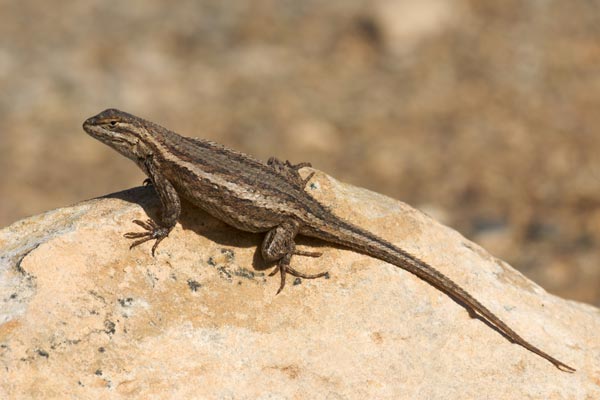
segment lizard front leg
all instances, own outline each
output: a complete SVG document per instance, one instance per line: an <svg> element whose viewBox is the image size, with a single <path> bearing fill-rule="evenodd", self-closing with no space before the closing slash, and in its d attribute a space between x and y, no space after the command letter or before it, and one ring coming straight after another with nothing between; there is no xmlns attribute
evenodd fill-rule
<svg viewBox="0 0 600 400"><path fill-rule="evenodd" d="M296 164L292 164L287 160L284 162L280 160L275 157L271 157L267 162L267 165L275 169L276 171L285 176L289 179L298 182L303 188L308 183L315 173L316 172L311 172L306 178L302 178L299 173L300 168L313 166L308 162L304 162Z"/></svg>
<svg viewBox="0 0 600 400"><path fill-rule="evenodd" d="M281 277L281 282L277 294L281 292L285 285L286 276L288 273L294 276L306 279L313 279L326 276L327 272L315 274L304 274L294 269L290 266L290 262L293 255L301 255L313 257L320 257L323 253L297 250L295 244L294 239L298 231L299 226L297 222L290 220L270 230L266 235L261 247L262 256L265 261L277 261L277 265L270 275L271 276L279 272Z"/></svg>
<svg viewBox="0 0 600 400"><path fill-rule="evenodd" d="M129 232L123 236L129 239L137 239L131 244L130 248L134 247L151 240L156 240L151 250L153 257L158 244L168 235L175 225L181 213L181 205L179 196L173 186L158 170L150 157L144 163L144 168L148 175L151 183L159 197L161 204L161 208L158 223L150 218L146 221L136 220L132 221L146 230L145 232Z"/></svg>

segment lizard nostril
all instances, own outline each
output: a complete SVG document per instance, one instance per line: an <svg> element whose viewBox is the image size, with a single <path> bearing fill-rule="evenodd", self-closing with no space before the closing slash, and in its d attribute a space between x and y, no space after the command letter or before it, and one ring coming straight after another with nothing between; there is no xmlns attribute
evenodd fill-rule
<svg viewBox="0 0 600 400"><path fill-rule="evenodd" d="M96 117L91 117L86 120L85 120L83 125L86 126L94 125L96 121Z"/></svg>

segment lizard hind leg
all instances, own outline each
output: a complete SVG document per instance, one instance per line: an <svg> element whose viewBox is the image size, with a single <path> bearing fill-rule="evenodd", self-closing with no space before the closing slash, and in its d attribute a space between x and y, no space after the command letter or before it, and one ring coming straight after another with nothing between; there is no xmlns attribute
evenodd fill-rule
<svg viewBox="0 0 600 400"><path fill-rule="evenodd" d="M300 255L314 257L318 257L322 255L321 253L296 250L294 239L298 231L298 224L293 221L287 221L270 230L266 235L261 247L261 252L264 260L268 262L273 261L277 261L277 265L269 276L272 276L279 272L281 277L281 282L277 294L281 292L285 286L286 278L287 274L301 278L308 279L313 279L326 276L328 272L323 272L315 274L305 274L296 270L290 266L290 262L293 255Z"/></svg>
<svg viewBox="0 0 600 400"><path fill-rule="evenodd" d="M299 184L304 188L313 176L314 176L315 172L311 172L306 178L302 178L298 171L302 168L307 167L312 167L311 163L307 162L304 162L296 164L292 164L287 160L284 162L274 157L270 157L266 164L271 167L284 176L293 181Z"/></svg>

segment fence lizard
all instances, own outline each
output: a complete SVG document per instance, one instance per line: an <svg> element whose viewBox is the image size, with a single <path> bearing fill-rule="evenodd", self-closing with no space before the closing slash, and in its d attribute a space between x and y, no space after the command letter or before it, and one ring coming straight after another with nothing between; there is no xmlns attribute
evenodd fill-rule
<svg viewBox="0 0 600 400"><path fill-rule="evenodd" d="M148 177L160 199L162 207L159 220L133 220L146 231L125 233L125 237L133 240L132 247L153 239L152 255L160 243L174 227L181 211L180 197L237 229L250 232L267 232L261 247L261 253L266 262L277 262L272 274L279 272L281 280L277 294L284 288L287 274L307 279L319 278L327 273L309 275L296 270L289 265L293 255L319 257L320 253L297 250L294 239L297 234L313 237L344 246L407 270L463 304L469 311L478 314L510 340L546 359L563 371L574 372L573 368L546 353L524 339L481 303L450 279L423 261L381 238L336 216L303 189L313 175L302 178L298 171L309 163L292 164L272 158L265 164L247 155L206 140L184 137L146 120L115 109L108 109L84 122L83 127L88 134L111 147L137 164Z"/></svg>

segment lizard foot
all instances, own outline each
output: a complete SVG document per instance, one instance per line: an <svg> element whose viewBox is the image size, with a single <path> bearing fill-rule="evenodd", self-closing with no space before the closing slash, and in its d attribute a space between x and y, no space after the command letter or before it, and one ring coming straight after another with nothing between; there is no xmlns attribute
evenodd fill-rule
<svg viewBox="0 0 600 400"><path fill-rule="evenodd" d="M134 223L140 226L146 230L146 232L131 232L124 234L124 237L130 239L139 239L130 244L130 249L148 241L152 240L156 240L153 246L151 251L153 256L155 255L155 251L159 243L168 235L171 230L171 228L162 227L157 224L153 220L149 219L147 221L133 220L133 224Z"/></svg>
<svg viewBox="0 0 600 400"><path fill-rule="evenodd" d="M298 171L302 168L307 167L312 167L311 163L307 162L304 162L296 164L292 164L287 160L284 162L274 157L270 157L266 164L277 170L276 171L290 179L297 182L303 187L308 183L313 176L314 176L315 172L311 172L306 178L302 178Z"/></svg>
<svg viewBox="0 0 600 400"><path fill-rule="evenodd" d="M327 277L330 275L327 271L315 274L306 274L296 270L289 265L291 254L287 255L280 259L277 265L274 269L268 276L273 276L278 272L280 273L281 281L280 286L276 294L278 294L282 291L285 286L286 280L286 275L289 274L293 276L305 279L314 279L322 277ZM292 254L304 255L314 257L319 257L322 253L313 252L309 252L297 251Z"/></svg>

